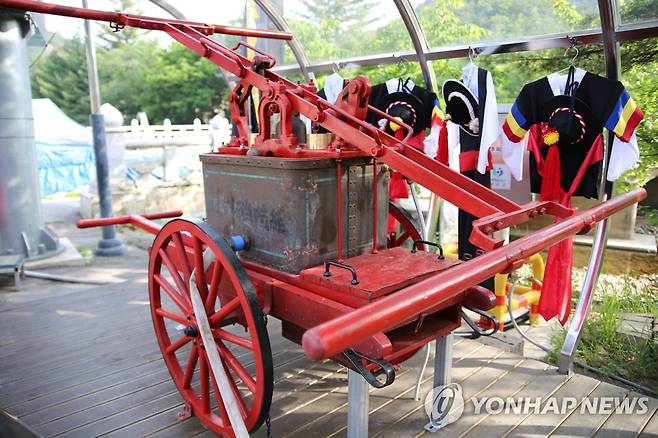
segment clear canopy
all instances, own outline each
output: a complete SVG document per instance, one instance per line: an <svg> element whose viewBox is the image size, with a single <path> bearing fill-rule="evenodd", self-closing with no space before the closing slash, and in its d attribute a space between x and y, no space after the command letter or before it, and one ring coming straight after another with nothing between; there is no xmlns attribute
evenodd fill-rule
<svg viewBox="0 0 658 438"><path fill-rule="evenodd" d="M473 45L494 48L501 44L527 43L551 36L584 35L602 32L598 0L325 0L223 0L210 2L198 0L136 0L131 12L170 18L172 11L189 20L252 27L291 30L298 42L297 47L285 42L273 40L248 41L275 56L279 66L289 66L283 74L299 75L299 64L305 64L314 72L331 73L334 64L347 65L392 65L396 59L413 60L409 65L410 69L420 72L416 62L414 40L427 45L425 51L439 53ZM612 0L618 30L658 21L658 0ZM90 0L90 8L113 9L117 3L110 0ZM415 30L409 20L405 23L400 11L408 6L420 25ZM79 6L79 0L57 0L57 3ZM227 45L236 42L237 38L222 38ZM533 50L547 47L529 45L527 49ZM446 69L446 65L442 64L435 68Z"/></svg>

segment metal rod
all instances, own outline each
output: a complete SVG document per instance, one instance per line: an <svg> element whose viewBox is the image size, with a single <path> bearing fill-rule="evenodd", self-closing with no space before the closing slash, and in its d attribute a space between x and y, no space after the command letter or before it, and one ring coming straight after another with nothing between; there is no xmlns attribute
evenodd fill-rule
<svg viewBox="0 0 658 438"><path fill-rule="evenodd" d="M368 434L369 395L369 386L364 378L360 374L348 368L348 411L347 438L366 438Z"/></svg>
<svg viewBox="0 0 658 438"><path fill-rule="evenodd" d="M101 217L107 218L113 216L112 199L110 180L109 162L107 154L107 148L104 117L100 112L101 102L96 61L96 53L91 30L91 22L85 19L84 23L87 60L87 72L91 109L90 122L92 130L96 175L96 180ZM98 243L96 254L100 256L118 256L124 254L124 247L117 235L115 225L107 225L102 227L102 238ZM88 4L87 0L82 0L83 8L87 8Z"/></svg>
<svg viewBox="0 0 658 438"><path fill-rule="evenodd" d="M343 248L343 239L342 216L342 170L341 159L337 159L336 177L337 181L337 225L337 261L342 262Z"/></svg>
<svg viewBox="0 0 658 438"><path fill-rule="evenodd" d="M126 25L147 29L162 29L165 24L189 26L208 35L217 33L230 35L259 37L288 40L292 39L293 35L289 33L271 30L252 29L221 25L215 25L190 21L165 19L106 11L88 9L85 1L83 8L71 7L30 0L0 0L0 7L37 12L48 14L75 17L90 20L104 21L114 23L118 27Z"/></svg>
<svg viewBox="0 0 658 438"><path fill-rule="evenodd" d="M373 203L372 207L373 211L373 236L372 238L373 242L372 253L374 254L378 253L378 223L377 219L378 215L378 164L376 159L373 159Z"/></svg>
<svg viewBox="0 0 658 438"><path fill-rule="evenodd" d="M563 33L525 39L503 40L494 42L478 44L448 46L432 48L426 54L428 60L450 59L457 58L468 58L469 48L478 49L486 55L532 51L554 48L566 48L570 44ZM418 55L413 51L400 51L393 53L386 53L313 63L307 67L309 71L317 73L331 71L334 64L361 66L395 64L402 58L410 62L418 60ZM615 32L616 40L620 42L639 40L658 36L658 20L650 22L624 26ZM583 31L581 32L569 32L570 36L576 37L581 44L598 44L602 42L602 32L596 31ZM273 71L284 74L299 72L299 66L291 64L273 68Z"/></svg>
<svg viewBox="0 0 658 438"><path fill-rule="evenodd" d="M411 322L425 312L463 301L466 297L465 293L466 289L496 274L511 268L518 262L527 258L538 252L588 228L593 224L645 198L647 193L644 189L638 188L558 222L546 227L530 236L525 237L473 259L446 270L346 314L319 325L305 332L302 339L302 344L306 355L315 360L325 359L344 350L379 332L385 332L405 322Z"/></svg>

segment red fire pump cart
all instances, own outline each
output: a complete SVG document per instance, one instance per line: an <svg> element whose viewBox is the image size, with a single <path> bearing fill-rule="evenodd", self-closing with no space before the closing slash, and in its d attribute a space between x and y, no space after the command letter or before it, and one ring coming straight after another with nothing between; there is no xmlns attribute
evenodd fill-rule
<svg viewBox="0 0 658 438"><path fill-rule="evenodd" d="M316 86L295 84L272 72L274 58L243 42L230 50L209 37L214 33L290 39L289 34L65 7L27 0L0 0L0 7L108 21L116 29L128 26L164 31L179 42L239 78L229 97L232 119L238 133L227 146L202 156L207 222L178 218L160 226L151 219L179 216L180 212L80 221L79 227L131 223L156 235L150 250L148 282L152 319L163 358L186 405L186 413L194 415L213 432L228 436L244 436L260 427L268 416L273 390L272 354L266 324L266 315L281 319L283 336L301 344L307 356L315 360L331 358L363 376L372 386L383 387L394 382L395 368L430 341L447 335L460 325L461 306L486 311L494 305L493 293L477 285L490 276L516 269L532 255L576 233L586 232L592 225L646 197L640 188L583 211L575 211L551 202L532 202L521 206L463 176L364 121L369 111L392 121L388 115L368 105L371 86L364 76L349 81L334 105L316 96ZM414 251L420 237L406 217L387 201L390 168L480 219L475 222L471 241L486 252L466 262L448 259L429 251ZM311 149L293 134L293 117L301 114L335 134L335 139L324 149ZM492 236L495 231L520 224L540 215L551 215L561 220L507 245ZM259 133L251 146L246 122L247 100L254 87L260 91ZM404 225L402 236L386 236L386 224L389 211ZM237 53L241 46L256 53L252 60ZM399 245L407 239L414 240L412 251ZM278 114L278 129L271 130L270 119ZM411 128L401 124L410 137Z"/></svg>

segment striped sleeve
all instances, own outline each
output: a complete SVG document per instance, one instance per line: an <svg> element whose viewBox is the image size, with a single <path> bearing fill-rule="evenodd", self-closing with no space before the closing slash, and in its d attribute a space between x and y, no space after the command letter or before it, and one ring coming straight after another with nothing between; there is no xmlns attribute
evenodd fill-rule
<svg viewBox="0 0 658 438"><path fill-rule="evenodd" d="M624 88L605 124L606 128L614 132L622 141L627 142L630 140L637 126L643 118L643 114L641 110Z"/></svg>
<svg viewBox="0 0 658 438"><path fill-rule="evenodd" d="M508 139L512 142L517 143L521 141L525 136L529 127L526 117L523 115L518 106L518 99L512 107L503 124L503 131Z"/></svg>

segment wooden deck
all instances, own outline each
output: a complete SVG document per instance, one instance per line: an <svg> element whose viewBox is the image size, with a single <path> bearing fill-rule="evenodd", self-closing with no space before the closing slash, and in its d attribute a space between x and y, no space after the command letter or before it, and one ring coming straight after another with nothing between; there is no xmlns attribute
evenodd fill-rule
<svg viewBox="0 0 658 438"><path fill-rule="evenodd" d="M99 287L47 283L29 279L20 293L0 288L0 408L16 416L42 436L92 437L97 436L135 437L139 436L172 437L212 436L193 418L179 422L176 415L181 409L181 399L169 377L154 339L148 305L143 260L141 268L128 272L120 283ZM453 379L462 385L466 401L466 410L461 418L441 431L440 436L496 437L509 435L536 436L630 436L658 434L658 400L650 398L647 412L641 415L581 415L577 407L564 414L526 415L518 414L474 415L470 397L494 396L501 397L592 396L601 395L625 397L635 395L626 389L581 375L561 376L548 365L469 340L456 340L454 347ZM300 348L281 337L278 321L270 319L269 327L275 366L275 391L271 412L273 437L346 437L347 381L345 370L331 362L314 363L303 355ZM371 392L369 425L371 437L413 437L425 434L423 428L427 420L422 404L413 400L414 382L421 357L416 356L403 367L392 386ZM424 376L422 397L431 389L432 371L431 365ZM256 435L265 436L264 426ZM85 267L76 274L85 275Z"/></svg>

